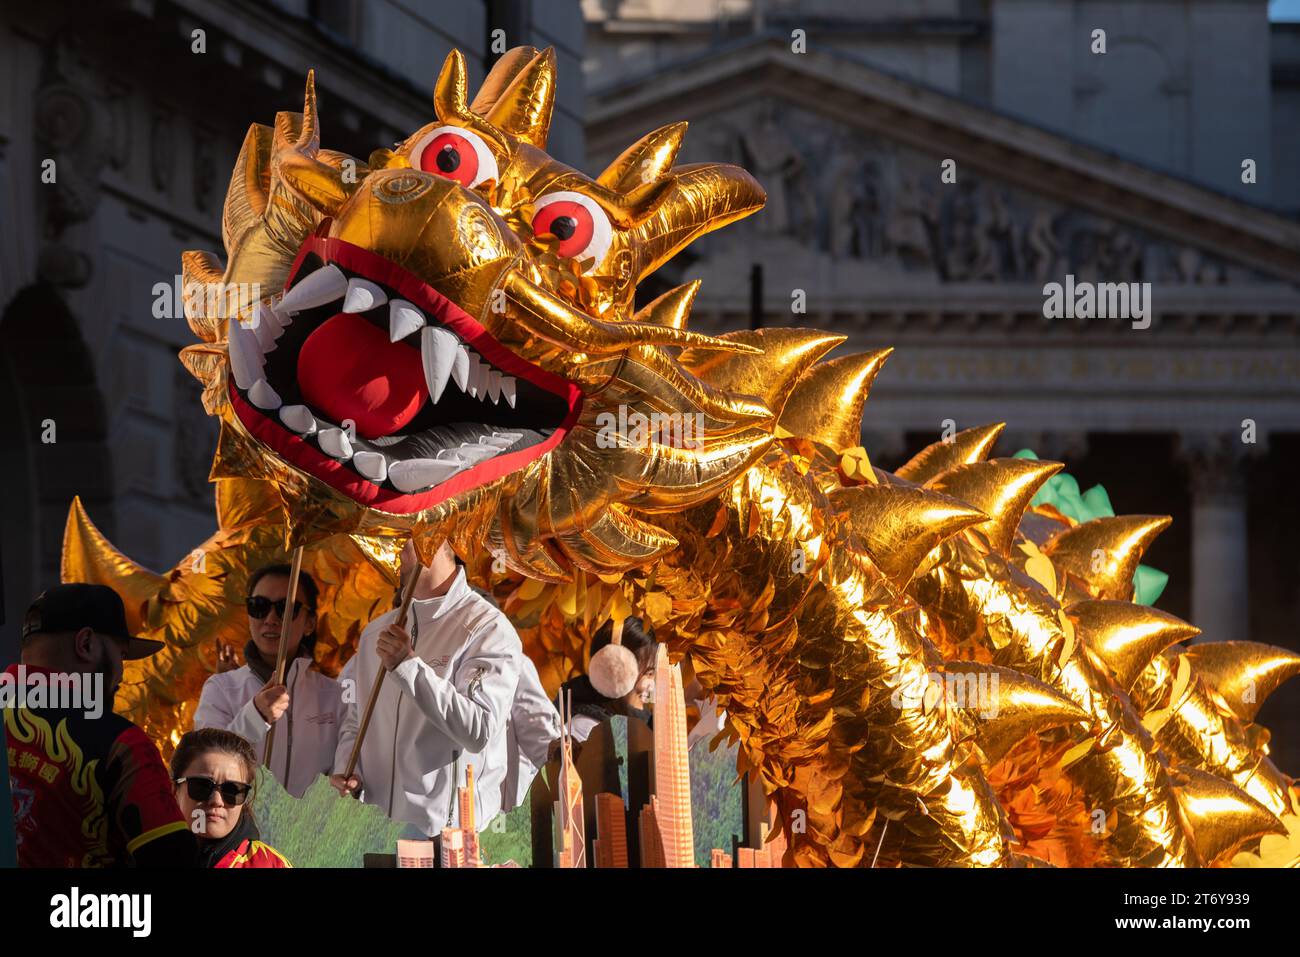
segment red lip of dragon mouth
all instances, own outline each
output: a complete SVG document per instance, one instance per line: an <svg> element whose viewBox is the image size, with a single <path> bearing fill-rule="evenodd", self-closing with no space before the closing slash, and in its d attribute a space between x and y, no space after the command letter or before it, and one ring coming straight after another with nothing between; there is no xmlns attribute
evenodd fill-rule
<svg viewBox="0 0 1300 957"><path fill-rule="evenodd" d="M289 464L313 476L362 505L395 514L415 513L519 470L559 444L580 415L583 395L578 386L513 354L461 308L405 269L367 250L340 240L316 235L305 241L291 270L283 299L271 308L259 306L251 325L230 320L231 403L246 430Z"/></svg>

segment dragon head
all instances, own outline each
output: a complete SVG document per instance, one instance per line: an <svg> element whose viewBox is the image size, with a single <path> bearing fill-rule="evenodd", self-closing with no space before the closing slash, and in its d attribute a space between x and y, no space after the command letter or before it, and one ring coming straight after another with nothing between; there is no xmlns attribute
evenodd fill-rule
<svg viewBox="0 0 1300 957"><path fill-rule="evenodd" d="M204 406L222 422L214 479L260 480L280 498L297 541L334 534L411 536L424 555L446 538L463 554L488 546L515 571L543 580L567 580L574 569L613 574L647 562L677 543L652 522L653 513L699 503L733 480L771 444L776 417L762 396L711 384L688 368L687 357L762 355L753 343L704 336L684 328L698 282L674 289L637 312L632 302L637 284L695 238L761 208L764 192L743 169L717 164L673 166L686 126L677 123L643 136L594 180L554 159L544 150L555 90L554 53L523 47L504 55L470 103L464 58L453 50L442 68L434 93L435 119L394 148L377 150L364 162L320 148L313 81L309 75L303 114L279 114L273 130L255 125L249 131L228 191L223 224L227 263L201 252L185 254L186 315L203 343L183 350L182 359L205 385Z"/></svg>

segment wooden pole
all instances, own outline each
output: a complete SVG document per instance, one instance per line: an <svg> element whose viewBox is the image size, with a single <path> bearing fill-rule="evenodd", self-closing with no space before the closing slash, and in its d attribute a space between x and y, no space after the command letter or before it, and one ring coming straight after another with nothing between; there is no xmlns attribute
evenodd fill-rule
<svg viewBox="0 0 1300 957"><path fill-rule="evenodd" d="M300 545L295 548L292 558L284 613L282 617L282 627L278 652L276 669L273 673L274 684L283 684L285 675L289 636L293 620L296 616L294 609L303 556L303 547ZM264 764L269 770L273 751L276 723L272 723L268 731L264 754Z"/></svg>
<svg viewBox="0 0 1300 957"><path fill-rule="evenodd" d="M369 726L382 686L385 670L380 661L373 687L343 776L345 782L352 777L359 759L361 747ZM395 620L400 621L409 632L408 616L417 581L425 569L417 564L409 580L403 588L399 610Z"/></svg>

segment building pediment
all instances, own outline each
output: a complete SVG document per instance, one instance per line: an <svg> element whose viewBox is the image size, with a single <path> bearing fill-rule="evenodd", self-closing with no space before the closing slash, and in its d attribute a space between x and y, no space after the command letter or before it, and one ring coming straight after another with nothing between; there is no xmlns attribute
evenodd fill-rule
<svg viewBox="0 0 1300 957"><path fill-rule="evenodd" d="M762 242L788 245L788 260L806 273L824 259L860 259L854 271L878 296L883 285L902 277L909 288L964 282L1041 283L1073 271L1082 278L1212 287L1300 282L1300 224L1259 207L831 51L791 52L787 39L757 37L659 68L652 78L595 90L590 98L587 153L598 167L647 130L681 119L694 122L681 161L725 159L745 164L768 190L772 201L746 230ZM955 160L956 183L941 182L941 163Z"/></svg>

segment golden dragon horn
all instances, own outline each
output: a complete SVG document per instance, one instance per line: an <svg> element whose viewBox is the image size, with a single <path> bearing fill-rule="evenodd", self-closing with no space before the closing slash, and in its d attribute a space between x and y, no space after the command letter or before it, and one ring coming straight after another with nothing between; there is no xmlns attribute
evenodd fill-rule
<svg viewBox="0 0 1300 957"><path fill-rule="evenodd" d="M1074 621L1080 635L1087 645L1114 673L1119 684L1127 694L1150 662L1162 651L1172 645L1200 634L1200 629L1168 613L1149 607L1118 600L1091 600L1076 602L1067 608L1066 613Z"/></svg>
<svg viewBox="0 0 1300 957"><path fill-rule="evenodd" d="M847 512L851 536L861 543L876 566L899 591L904 590L932 551L943 541L963 529L987 520L988 516L977 509L946 495L912 486L868 484L860 486L839 488L828 493L832 505Z"/></svg>
<svg viewBox="0 0 1300 957"><path fill-rule="evenodd" d="M973 661L948 661L943 667L946 682L952 682L962 693L951 713L973 733L989 765L997 763L1017 744L1029 735L1050 728L1088 721L1088 714L1073 701L1040 680L1012 669Z"/></svg>
<svg viewBox="0 0 1300 957"><path fill-rule="evenodd" d="M1099 518L1062 531L1045 543L1043 550L1056 566L1082 580L1095 598L1129 600L1133 597L1133 578L1143 553L1153 539L1171 524L1169 516L1127 515Z"/></svg>
<svg viewBox="0 0 1300 957"><path fill-rule="evenodd" d="M473 130L485 139L501 154L509 156L511 149L499 130L484 118L471 110L468 104L468 85L466 64L463 55L459 50L453 49L447 56L435 85L433 100L439 120L445 122L453 121Z"/></svg>
<svg viewBox="0 0 1300 957"><path fill-rule="evenodd" d="M758 351L745 354L733 354L687 350L680 357L680 364L709 385L724 392L759 396L767 408L778 416L799 379L818 359L843 342L845 337L815 330L792 328L768 328L725 333L719 338L729 343L745 345Z"/></svg>
<svg viewBox="0 0 1300 957"><path fill-rule="evenodd" d="M978 528L985 533L993 550L1004 557L1009 554L1021 518L1041 485L1064 467L1062 463L1012 458L1001 458L988 461L960 465L927 482L925 487L968 502L990 517Z"/></svg>
<svg viewBox="0 0 1300 957"><path fill-rule="evenodd" d="M1205 771L1186 766L1177 766L1170 769L1170 778L1192 834L1192 840L1200 856L1207 866L1223 863L1246 844L1268 834L1285 834L1286 830L1282 822L1264 806L1231 783Z"/></svg>
<svg viewBox="0 0 1300 957"><path fill-rule="evenodd" d="M1005 426L1003 422L965 430L929 445L895 472L898 477L917 484L923 484L959 465L985 461Z"/></svg>
<svg viewBox="0 0 1300 957"><path fill-rule="evenodd" d="M113 588L123 600L128 626L132 633L141 633L147 626L147 606L167 583L167 578L142 567L118 551L91 521L79 497L74 497L66 521L62 554L61 577L64 582L81 582L104 585Z"/></svg>
<svg viewBox="0 0 1300 957"><path fill-rule="evenodd" d="M541 149L545 148L551 120L556 88L555 64L556 58L554 49L549 47L535 55L518 71L495 99L485 119L496 128Z"/></svg>
<svg viewBox="0 0 1300 957"><path fill-rule="evenodd" d="M596 179L599 184L617 192L626 192L642 184L658 180L668 175L681 147L687 128L687 122L676 122L659 128L643 136L620 154Z"/></svg>
<svg viewBox="0 0 1300 957"><path fill-rule="evenodd" d="M1219 693L1236 715L1244 721L1253 721L1261 705L1281 684L1300 673L1300 654L1290 650L1261 643L1243 641L1202 642L1186 649L1186 653L1202 679Z"/></svg>
<svg viewBox="0 0 1300 957"><path fill-rule="evenodd" d="M840 453L860 445L863 409L875 379L893 349L885 348L870 352L845 356L819 363L806 372L795 385L793 393L780 412L779 424L792 435L817 441Z"/></svg>

